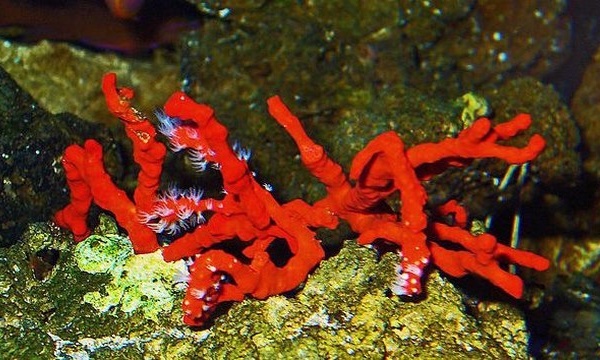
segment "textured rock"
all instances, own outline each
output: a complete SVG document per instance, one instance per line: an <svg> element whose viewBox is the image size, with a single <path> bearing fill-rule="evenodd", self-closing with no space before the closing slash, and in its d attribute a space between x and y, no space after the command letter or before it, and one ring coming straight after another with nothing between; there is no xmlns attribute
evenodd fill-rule
<svg viewBox="0 0 600 360"><path fill-rule="evenodd" d="M509 81L502 86L489 92L489 98L496 112L496 116L501 118L508 117L521 112L531 114L533 123L527 133L539 133L547 140L547 146L540 156L533 164L537 168L534 172L545 185L556 186L571 186L576 183L581 173L581 160L579 151L580 135L576 124L566 104L561 100L560 96L551 86L545 85L533 78L521 78ZM527 137L523 136L515 139L517 144L522 143Z"/></svg>
<svg viewBox="0 0 600 360"><path fill-rule="evenodd" d="M62 169L60 163L60 157L66 146L74 142L78 142L88 137L94 136L109 144L107 130L82 121L76 117L67 113L52 115L47 112L28 94L17 85L10 75L0 67L0 175L2 183L0 190L0 247L12 244L16 241L27 224L32 221L45 221L51 217L54 210L63 204L67 199L64 179L61 178ZM114 150L109 149L109 154Z"/></svg>
<svg viewBox="0 0 600 360"><path fill-rule="evenodd" d="M146 261L124 249L98 241L121 241L111 220L104 217L94 237L76 247L69 238L51 226L41 223L32 225L20 243L8 249L0 249L0 332L7 341L0 343L0 351L9 358L24 358L33 356L95 358L99 357L134 358L144 356L154 358L288 358L301 357L311 359L356 356L377 359L392 358L527 358L526 350L528 335L521 312L506 303L482 303L476 318L467 314L459 291L435 271L430 274L426 287L427 296L417 302L406 302L396 296L390 296L387 289L393 278L396 255L388 252L379 261L373 250L348 241L340 253L323 262L303 288L292 294L271 297L263 301L250 299L221 309L207 329L191 330L181 323L180 296L176 295L163 305L163 310L149 313L143 308L157 303L149 296L140 298L139 307L129 309L126 295L100 312L82 298L96 291L110 295L111 288L132 286L127 280L141 276L155 279L157 287L164 286L167 292L181 294L167 277L145 267L130 267L131 262ZM31 256L42 251L58 251L58 258L43 280L35 279ZM98 265L103 270L122 267L129 272L126 276L110 276L115 271L99 272ZM114 258L103 256L107 251L123 254ZM89 247L94 242L101 246Z"/></svg>
<svg viewBox="0 0 600 360"><path fill-rule="evenodd" d="M105 72L116 72L124 84L128 84L137 90L136 103L142 108L152 109L165 100L178 87L177 74L177 66L173 65L172 54L157 52L153 58L147 59L122 58L110 53L95 53L66 44L43 41L36 45L22 45L5 39L0 47L0 66L4 68L26 92L30 93L43 108L54 114L65 112L72 113L91 122L101 122L107 124L115 124L119 122L106 111L106 105L100 89L100 82Z"/></svg>
<svg viewBox="0 0 600 360"><path fill-rule="evenodd" d="M573 113L576 120L581 129L584 146L584 152L585 156L584 165L585 170L595 179L600 179L600 121L598 121L598 114L600 111L600 86L597 79L600 78L600 48L595 54L591 63L586 69L582 82L573 99L572 104Z"/></svg>

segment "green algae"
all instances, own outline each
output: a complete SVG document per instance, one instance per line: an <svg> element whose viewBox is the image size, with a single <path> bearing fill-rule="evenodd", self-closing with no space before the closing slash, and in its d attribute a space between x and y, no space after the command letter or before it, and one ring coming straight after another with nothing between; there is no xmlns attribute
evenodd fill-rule
<svg viewBox="0 0 600 360"><path fill-rule="evenodd" d="M120 272L124 262L129 258L133 256L133 249L129 238L114 234L112 235L91 235L77 245L74 252L76 262L80 270L93 274L102 273L110 273L114 274Z"/></svg>
<svg viewBox="0 0 600 360"><path fill-rule="evenodd" d="M140 311L144 317L158 323L159 317L171 312L174 302L178 297L173 288L173 279L177 273L186 271L185 264L181 261L170 263L165 262L160 251L153 253L134 256L132 245L128 238L118 235L92 235L77 245L74 252L75 260L79 268L88 273L96 274L101 273L108 274L111 279L109 284L97 291L86 293L83 298L84 302L91 304L97 310L104 313L116 307L128 315L136 311ZM118 316L117 310L113 315Z"/></svg>
<svg viewBox="0 0 600 360"><path fill-rule="evenodd" d="M123 271L116 281L110 271L92 273L81 270L77 264L84 262L82 258L77 259L76 248L70 235L58 230L53 224L37 223L30 226L19 243L9 248L0 248L0 334L4 340L0 345L0 350L5 358L65 358L83 356L93 356L97 351L111 354L135 354L139 355L143 344L152 344L161 351L184 337L191 342L199 341L199 335L193 334L181 321L182 314L179 307L182 296L182 291L174 287L170 275L178 265L168 264L154 254L150 259L133 256L130 245L124 247L125 251L114 246L104 247L118 254L125 252L132 255L119 263L99 252L93 257L94 247L88 247L88 258L95 259L82 267L96 270L121 268L133 272L126 277ZM107 294L115 289L123 290L121 296L107 312L99 311L83 299L96 292ZM35 255L41 251L51 249L59 253L58 260L44 278L36 278L34 271L39 261ZM118 236L116 225L110 218L101 215L101 223L96 230L106 231L92 236L93 243L107 238L118 239L117 244L125 245L126 238ZM162 273L147 267L148 263L171 270ZM153 293L151 288L169 289L169 297L162 293ZM108 263L102 264L101 258L106 259Z"/></svg>
<svg viewBox="0 0 600 360"><path fill-rule="evenodd" d="M471 126L474 121L479 118L487 116L490 114L491 110L487 100L482 96L472 92L469 92L460 97L457 102L462 105L463 109L460 116L463 125L463 129Z"/></svg>

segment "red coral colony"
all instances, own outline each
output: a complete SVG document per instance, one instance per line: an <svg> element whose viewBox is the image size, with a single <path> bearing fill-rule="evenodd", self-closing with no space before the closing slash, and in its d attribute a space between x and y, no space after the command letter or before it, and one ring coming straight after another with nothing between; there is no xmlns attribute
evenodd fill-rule
<svg viewBox="0 0 600 360"><path fill-rule="evenodd" d="M104 169L101 144L88 139L83 146L71 145L66 149L62 162L66 173L71 202L54 216L57 223L73 232L76 242L86 238L90 232L86 222L92 201L100 207L113 213L119 225L127 231L136 253L148 253L160 249L157 233L184 234L162 249L164 260L194 259L189 267L188 286L183 305L185 323L192 326L202 325L219 303L242 300L247 295L261 299L291 290L299 286L324 257L324 251L313 230L320 227L335 228L341 218L359 235L357 243L365 245L380 239L396 245L401 251L401 262L397 267L397 278L391 289L396 294L409 296L420 293L423 270L430 262L449 275L459 278L470 273L477 274L516 298L522 297L523 283L519 277L504 270L499 262L516 264L542 271L549 267L549 261L538 255L499 244L491 234L472 235L467 229L467 211L454 200L436 209L439 214L455 216L453 224L429 221L424 208L427 197L422 182L449 167L463 166L474 158L498 158L512 164L521 164L535 159L546 145L541 135L533 135L524 148L499 145L496 141L508 139L530 126L529 115L521 114L509 121L492 127L490 120L481 117L456 137L406 148L397 133L389 131L374 138L353 160L349 176L305 132L298 118L294 116L277 95L268 99L268 111L296 142L304 165L326 188L327 196L311 205L299 199L283 204L278 203L269 191L269 186L258 183L247 164L249 151L229 145L227 129L215 118L213 108L197 103L182 92L175 92L158 113L158 131L167 137L173 151L187 150L193 166L200 172L211 166L221 171L224 191L221 199L203 197L202 190L180 190L173 187L159 193L159 181L166 152L165 146L156 139L156 129L147 118L129 104L135 94L131 88L116 88L116 74L109 73L103 77L102 87L109 110L121 120L133 145L135 162L139 165L138 183L132 200L115 185ZM276 240L286 242L291 253L288 262L278 266L268 253L269 246ZM400 195L400 214L381 209L381 202L397 191ZM232 239L245 243L242 254L234 254L217 245Z"/></svg>

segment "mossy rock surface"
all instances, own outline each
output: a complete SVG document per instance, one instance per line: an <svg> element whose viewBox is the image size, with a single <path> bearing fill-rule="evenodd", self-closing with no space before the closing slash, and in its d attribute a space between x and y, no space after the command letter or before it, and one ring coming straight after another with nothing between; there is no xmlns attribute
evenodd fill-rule
<svg viewBox="0 0 600 360"><path fill-rule="evenodd" d="M134 255L110 219L104 217L93 237L75 246L68 235L49 224L39 223L30 226L19 245L0 250L0 332L5 340L0 346L3 356L8 359L33 358L161 358L199 358L204 359L261 358L283 359L300 357L309 359L358 357L376 359L391 358L527 358L526 348L528 335L522 314L507 303L482 303L477 318L466 314L460 292L436 271L429 274L423 299L413 302L389 294L388 288L393 279L397 256L390 252L379 259L373 249L357 246L354 241L347 241L338 254L322 262L302 288L292 294L274 296L264 300L249 299L221 308L205 329L191 329L182 324L180 304L182 293L169 278L178 265L160 263L159 258ZM45 252L58 251L57 261L40 274ZM154 291L145 293L143 279L155 279ZM165 300L156 289L161 286L169 295Z"/></svg>

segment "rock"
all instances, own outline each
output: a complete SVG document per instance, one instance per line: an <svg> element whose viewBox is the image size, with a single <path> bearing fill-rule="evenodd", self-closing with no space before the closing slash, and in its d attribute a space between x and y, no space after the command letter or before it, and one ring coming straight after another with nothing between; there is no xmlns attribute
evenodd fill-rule
<svg viewBox="0 0 600 360"><path fill-rule="evenodd" d="M431 272L426 283L426 296L416 301L404 301L387 290L395 275L394 264L399 260L395 254L387 253L379 261L373 250L348 241L338 255L324 261L301 289L294 293L270 297L265 300L250 299L220 309L206 329L190 329L181 322L181 293L166 274L173 274L179 265L133 255L111 219L102 216L101 225L92 237L75 246L68 235L45 223L32 224L20 242L9 249L0 249L0 331L6 340L0 344L0 351L9 358L24 358L34 356L95 358L99 357L204 358L286 358L301 357L311 359L355 356L374 358L446 357L451 358L527 358L527 331L522 313L507 303L488 302L480 304L477 318L467 314L460 292L435 270ZM43 279L35 279L31 256L51 250L59 252L57 260ZM145 283L142 278L153 279L154 290L132 291ZM159 267L131 266L142 263L153 263ZM110 296L117 289L125 289L120 296ZM171 295L167 297L155 297L158 293ZM106 294L105 300L93 294ZM134 293L138 301L129 301ZM164 292L155 291L164 286Z"/></svg>
<svg viewBox="0 0 600 360"><path fill-rule="evenodd" d="M32 97L19 87L9 74L0 67L0 173L2 184L0 191L0 246L6 246L15 243L27 224L33 221L44 221L50 218L55 210L66 203L68 199L60 162L62 154L67 145L94 136L109 144L108 132L99 127L81 120L75 116L65 113L53 115L44 110Z"/></svg>

